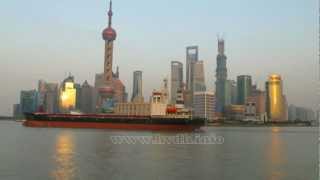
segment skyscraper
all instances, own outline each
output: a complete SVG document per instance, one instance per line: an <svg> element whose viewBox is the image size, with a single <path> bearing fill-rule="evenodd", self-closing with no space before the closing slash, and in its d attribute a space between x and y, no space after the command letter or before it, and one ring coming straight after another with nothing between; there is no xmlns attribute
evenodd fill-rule
<svg viewBox="0 0 320 180"><path fill-rule="evenodd" d="M186 48L186 82L187 90L193 91L193 87L194 73L193 63L197 62L199 57L198 46L191 46Z"/></svg>
<svg viewBox="0 0 320 180"><path fill-rule="evenodd" d="M246 99L252 95L252 80L251 76L247 75L242 75L237 77L237 104L242 105L244 105L246 103Z"/></svg>
<svg viewBox="0 0 320 180"><path fill-rule="evenodd" d="M226 80L225 87L225 106L228 106L232 104L238 104L236 103L237 101L237 86L235 81L233 80Z"/></svg>
<svg viewBox="0 0 320 180"><path fill-rule="evenodd" d="M216 78L216 111L220 113L224 112L224 108L226 105L226 90L227 72L227 66L226 68L227 59L226 55L224 53L225 48L225 44L224 40L219 38L218 41L218 52L217 59Z"/></svg>
<svg viewBox="0 0 320 180"><path fill-rule="evenodd" d="M197 61L193 63L193 68L194 72L193 79L193 92L202 92L206 91L205 77L204 70L204 65L203 61Z"/></svg>
<svg viewBox="0 0 320 180"><path fill-rule="evenodd" d="M61 84L59 98L59 106L60 112L66 113L76 109L76 89L73 76L68 76Z"/></svg>
<svg viewBox="0 0 320 180"><path fill-rule="evenodd" d="M274 75L270 75L268 80L266 83L266 96L267 94L266 105L267 113L269 121L287 121L287 112L286 101L285 97L283 94L283 87L282 80L280 75L272 74Z"/></svg>
<svg viewBox="0 0 320 180"><path fill-rule="evenodd" d="M112 1L110 1L109 9L108 14L108 27L103 30L102 36L105 42L104 68L104 74L96 74L96 80L95 85L98 90L99 94L98 105L98 109L102 112L112 112L114 107L115 103L118 103L126 101L126 97L125 88L122 82L120 81L118 67L116 73L113 73L112 67L113 61L113 43L117 36L116 31L112 27L112 18L113 14L112 9Z"/></svg>
<svg viewBox="0 0 320 180"><path fill-rule="evenodd" d="M80 97L80 108L81 112L88 113L94 113L95 111L95 96L96 96L94 87L90 86L88 82L86 81L82 84L81 88Z"/></svg>
<svg viewBox="0 0 320 180"><path fill-rule="evenodd" d="M49 83L43 80L39 80L38 84L39 102L39 109L43 110L44 112L51 113L57 113L58 111L58 99L59 85L56 83Z"/></svg>
<svg viewBox="0 0 320 180"><path fill-rule="evenodd" d="M20 104L14 104L13 107L13 117L16 119L23 117L22 116Z"/></svg>
<svg viewBox="0 0 320 180"><path fill-rule="evenodd" d="M38 108L39 99L38 92L35 90L31 90L29 91L21 91L20 98L20 104L21 112L23 113L27 112L29 113L36 112Z"/></svg>
<svg viewBox="0 0 320 180"><path fill-rule="evenodd" d="M81 102L82 98L81 97L82 86L80 84L76 83L75 82L74 86L76 90L76 104L75 109L77 110L81 110Z"/></svg>
<svg viewBox="0 0 320 180"><path fill-rule="evenodd" d="M190 108L191 106L192 108L192 104L194 89L194 80L195 76L194 71L194 67L195 63L199 60L199 55L198 46L191 46L186 48L186 80L185 101L185 105Z"/></svg>
<svg viewBox="0 0 320 180"><path fill-rule="evenodd" d="M58 106L58 102L59 98L58 99L59 89L59 85L56 83L46 83L46 90L44 104L44 111L48 113L57 113L59 110Z"/></svg>
<svg viewBox="0 0 320 180"><path fill-rule="evenodd" d="M142 89L142 71L134 71L133 76L133 89L131 101L134 102L139 102L137 101L141 102L145 101L143 100Z"/></svg>
<svg viewBox="0 0 320 180"><path fill-rule="evenodd" d="M182 90L183 86L183 64L180 62L176 61L172 61L171 64L171 102L172 104L176 104L177 98L177 92Z"/></svg>
<svg viewBox="0 0 320 180"><path fill-rule="evenodd" d="M39 80L38 83L38 89L39 101L38 103L39 107L43 108L44 106L45 101L46 87L46 82L43 80Z"/></svg>

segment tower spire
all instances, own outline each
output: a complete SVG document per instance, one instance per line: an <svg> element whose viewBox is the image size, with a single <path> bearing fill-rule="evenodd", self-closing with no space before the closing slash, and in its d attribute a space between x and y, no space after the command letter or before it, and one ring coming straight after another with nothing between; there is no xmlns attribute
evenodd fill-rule
<svg viewBox="0 0 320 180"><path fill-rule="evenodd" d="M112 0L110 0L109 5L108 17L109 17L108 27L111 27L112 25L112 18L113 14L112 9Z"/></svg>
<svg viewBox="0 0 320 180"><path fill-rule="evenodd" d="M223 38L222 37L218 37L218 51L220 55L223 55L225 51L225 42Z"/></svg>

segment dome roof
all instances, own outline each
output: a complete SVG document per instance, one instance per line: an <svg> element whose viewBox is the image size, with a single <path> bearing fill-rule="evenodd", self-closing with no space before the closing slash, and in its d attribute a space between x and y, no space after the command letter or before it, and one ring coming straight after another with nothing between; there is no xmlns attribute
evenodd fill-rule
<svg viewBox="0 0 320 180"><path fill-rule="evenodd" d="M104 40L112 41L116 39L116 31L111 27L109 27L105 29L102 34Z"/></svg>

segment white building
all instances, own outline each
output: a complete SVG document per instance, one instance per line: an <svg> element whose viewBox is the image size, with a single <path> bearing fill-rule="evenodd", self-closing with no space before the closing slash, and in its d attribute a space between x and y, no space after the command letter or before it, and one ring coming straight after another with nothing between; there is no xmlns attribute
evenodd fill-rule
<svg viewBox="0 0 320 180"><path fill-rule="evenodd" d="M193 115L194 117L205 118L209 121L213 121L214 117L215 107L215 94L212 92L195 92L193 96Z"/></svg>

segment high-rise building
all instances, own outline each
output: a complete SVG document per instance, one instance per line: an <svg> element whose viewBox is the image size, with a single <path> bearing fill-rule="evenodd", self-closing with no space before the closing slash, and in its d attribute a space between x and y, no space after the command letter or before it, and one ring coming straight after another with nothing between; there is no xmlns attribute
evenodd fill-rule
<svg viewBox="0 0 320 180"><path fill-rule="evenodd" d="M194 89L194 80L195 76L194 71L194 65L199 59L199 53L198 46L191 46L186 48L186 79L185 100L185 105L189 108L193 107L192 106L192 104Z"/></svg>
<svg viewBox="0 0 320 180"><path fill-rule="evenodd" d="M194 70L193 63L197 62L199 59L199 55L198 46L191 46L186 48L186 86L187 90L193 91L193 86L194 74Z"/></svg>
<svg viewBox="0 0 320 180"><path fill-rule="evenodd" d="M247 100L251 98L252 99L254 99L251 101L254 101L256 105L257 113L259 115L264 115L266 112L266 92L260 90L256 90L253 92L252 93L251 97L248 97Z"/></svg>
<svg viewBox="0 0 320 180"><path fill-rule="evenodd" d="M60 87L59 102L59 108L60 112L66 113L76 109L76 90L73 76L69 76L63 81Z"/></svg>
<svg viewBox="0 0 320 180"><path fill-rule="evenodd" d="M205 118L209 121L213 121L214 120L215 104L215 96L213 92L195 92L193 98L193 115L194 117Z"/></svg>
<svg viewBox="0 0 320 180"><path fill-rule="evenodd" d="M21 109L20 104L14 104L13 107L13 117L16 119L20 118L21 117L22 117Z"/></svg>
<svg viewBox="0 0 320 180"><path fill-rule="evenodd" d="M174 104L176 105L174 106L181 109L185 108L184 105L184 99L183 90L178 90L176 96L176 102Z"/></svg>
<svg viewBox="0 0 320 180"><path fill-rule="evenodd" d="M75 82L74 86L76 90L76 104L75 109L77 110L81 110L81 102L82 104L81 100L82 100L81 96L82 86L80 84L76 83Z"/></svg>
<svg viewBox="0 0 320 180"><path fill-rule="evenodd" d="M81 87L80 98L80 111L84 113L94 113L95 111L95 106L96 104L95 100L96 95L95 88L90 85L89 84L86 80L82 85Z"/></svg>
<svg viewBox="0 0 320 180"><path fill-rule="evenodd" d="M299 108L293 105L289 105L288 110L288 120L294 122L292 121L296 121L298 119L297 112L297 108Z"/></svg>
<svg viewBox="0 0 320 180"><path fill-rule="evenodd" d="M58 99L59 85L56 83L49 83L43 80L39 80L38 84L39 102L39 109L45 112L50 113L57 113L58 111Z"/></svg>
<svg viewBox="0 0 320 180"><path fill-rule="evenodd" d="M38 92L35 90L31 90L29 91L21 91L20 96L20 108L22 113L27 113L25 112L31 113L36 112L38 110L39 98Z"/></svg>
<svg viewBox="0 0 320 180"><path fill-rule="evenodd" d="M96 89L100 89L99 88L104 86L104 81L105 83L104 78L104 73L98 73L96 74L95 75L95 79L94 86Z"/></svg>
<svg viewBox="0 0 320 180"><path fill-rule="evenodd" d="M180 62L176 61L172 61L171 64L171 102L172 104L176 104L177 98L177 93L178 91L182 91L183 87L183 64Z"/></svg>
<svg viewBox="0 0 320 180"><path fill-rule="evenodd" d="M230 105L232 104L236 104L237 100L237 86L235 81L233 80L227 80L225 86L225 107Z"/></svg>
<svg viewBox="0 0 320 180"><path fill-rule="evenodd" d="M237 77L237 104L241 105L245 105L246 103L246 99L251 96L252 92L252 80L251 76L246 75L242 75Z"/></svg>
<svg viewBox="0 0 320 180"><path fill-rule="evenodd" d="M266 92L258 89L256 84L251 86L251 96L247 97L245 101L246 103L246 110L247 110L251 108L251 110L254 109L256 116L255 118L246 117L246 119L252 120L254 119L258 121L264 121L264 123L267 119L266 110ZM252 116L252 113L251 114Z"/></svg>
<svg viewBox="0 0 320 180"><path fill-rule="evenodd" d="M45 100L45 96L47 89L46 87L47 83L43 80L39 80L38 83L38 89L39 101L38 103L40 104L38 104L40 108L43 108L44 106Z"/></svg>
<svg viewBox="0 0 320 180"><path fill-rule="evenodd" d="M270 75L268 80L266 83L266 94L267 98L266 101L266 106L267 114L269 121L287 121L287 111L286 102L285 97L283 94L283 87L282 80L280 75L272 74L274 75Z"/></svg>
<svg viewBox="0 0 320 180"><path fill-rule="evenodd" d="M236 80L231 80L232 87L231 90L231 104L236 104L237 102L237 98L238 94L237 85L235 81Z"/></svg>
<svg viewBox="0 0 320 180"><path fill-rule="evenodd" d="M283 102L284 106L283 104L284 111L283 118L285 121L288 121L288 103L287 99L285 95L283 95Z"/></svg>
<svg viewBox="0 0 320 180"><path fill-rule="evenodd" d="M252 115L253 115L252 111L254 108L255 116L256 116L255 119L259 121L265 121L266 119L266 99L265 92L257 89L254 91L253 91L251 96L246 98L246 110L248 110L248 106L250 110L251 108L251 113L248 113Z"/></svg>
<svg viewBox="0 0 320 180"><path fill-rule="evenodd" d="M217 59L216 78L216 112L223 113L226 105L226 92L227 72L227 58L224 52L225 52L225 42L224 40L219 38L218 41L218 52Z"/></svg>
<svg viewBox="0 0 320 180"><path fill-rule="evenodd" d="M257 107L256 103L253 98L248 98L245 105L245 119L243 120L248 121L259 121L258 115L257 112Z"/></svg>
<svg viewBox="0 0 320 180"><path fill-rule="evenodd" d="M46 89L44 101L44 111L48 113L57 113L59 110L58 106L59 102L59 96L58 98L59 92L59 85L56 83L46 83Z"/></svg>
<svg viewBox="0 0 320 180"><path fill-rule="evenodd" d="M144 102L144 99L142 93L142 71L134 71L133 76L133 90L132 95L131 102Z"/></svg>
<svg viewBox="0 0 320 180"><path fill-rule="evenodd" d="M294 105L290 105L288 109L288 113L289 115L288 120L293 122L294 121L315 121L317 117L316 118L316 113L311 109L306 108L302 107L299 107Z"/></svg>
<svg viewBox="0 0 320 180"><path fill-rule="evenodd" d="M96 75L95 85L98 90L99 96L97 104L99 111L106 113L113 112L113 109L116 103L120 103L126 101L126 96L125 87L119 78L119 71L117 67L117 73L113 73L113 44L117 36L116 31L112 27L112 18L113 14L112 9L112 1L110 1L109 9L108 14L108 27L103 30L102 36L105 42L105 46L104 67L104 73Z"/></svg>
<svg viewBox="0 0 320 180"><path fill-rule="evenodd" d="M126 89L124 85L120 79L119 78L115 78L113 82L114 92L114 101L115 105L117 103L122 103L127 102L127 96L128 96L126 92Z"/></svg>
<svg viewBox="0 0 320 180"><path fill-rule="evenodd" d="M204 70L204 65L203 61L198 61L194 63L193 64L194 68L193 85L193 92L202 92L206 91L205 77Z"/></svg>

